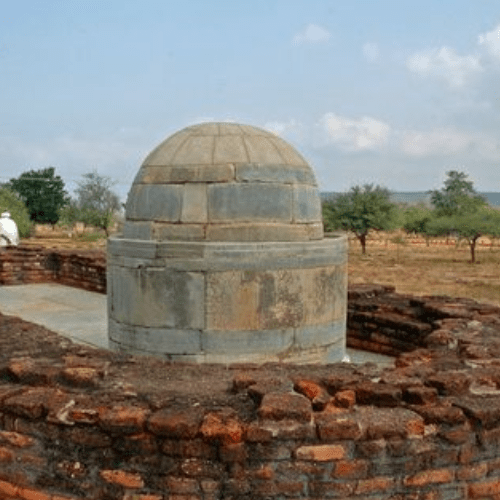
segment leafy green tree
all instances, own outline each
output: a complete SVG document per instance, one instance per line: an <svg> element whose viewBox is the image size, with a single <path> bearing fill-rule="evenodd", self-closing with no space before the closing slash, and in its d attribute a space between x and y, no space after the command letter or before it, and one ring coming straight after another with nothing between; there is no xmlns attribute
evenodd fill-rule
<svg viewBox="0 0 500 500"><path fill-rule="evenodd" d="M444 183L444 188L440 190L435 190L428 192L431 196L431 202L435 209L436 216L450 216L473 212L487 205L486 200L475 191L472 181L467 180L467 176L465 173L456 171L447 171L447 178Z"/></svg>
<svg viewBox="0 0 500 500"><path fill-rule="evenodd" d="M500 211L489 208L481 208L473 212L448 216L437 217L431 220L427 226L427 230L430 234L437 235L447 235L454 234L468 242L471 254L471 262L475 263L475 251L477 240L482 236L493 236L495 237L500 235Z"/></svg>
<svg viewBox="0 0 500 500"><path fill-rule="evenodd" d="M354 186L346 193L338 195L334 200L325 202L323 208L324 222L326 231L341 229L354 232L360 243L364 255L366 252L366 239L370 230L388 230L395 227L397 219L397 206L390 201L390 191L385 188L371 184L366 184L362 186Z"/></svg>
<svg viewBox="0 0 500 500"><path fill-rule="evenodd" d="M34 170L22 173L17 179L11 179L8 184L9 188L17 193L26 206L31 220L40 223L48 223L55 224L59 218L59 211L68 201L68 193L66 192L64 183L61 177L55 174L55 167L48 167L48 168L36 171Z"/></svg>
<svg viewBox="0 0 500 500"><path fill-rule="evenodd" d="M422 204L406 207L403 213L403 218L402 227L407 234L412 233L424 236L428 247L429 241L430 236L426 228L428 224L434 215L431 209Z"/></svg>
<svg viewBox="0 0 500 500"><path fill-rule="evenodd" d="M15 193L7 188L3 187L0 190L0 212L9 211L13 220L15 221L18 227L19 235L22 239L28 237L31 233L32 227L32 223L30 220L29 214L25 205L18 197Z"/></svg>
<svg viewBox="0 0 500 500"><path fill-rule="evenodd" d="M85 223L103 229L108 237L109 232L109 228L112 224L114 215L121 207L118 195L111 190L114 183L109 177L99 175L96 170L82 176L83 180L78 183L78 187L75 191L77 196L76 207L79 211L78 218Z"/></svg>

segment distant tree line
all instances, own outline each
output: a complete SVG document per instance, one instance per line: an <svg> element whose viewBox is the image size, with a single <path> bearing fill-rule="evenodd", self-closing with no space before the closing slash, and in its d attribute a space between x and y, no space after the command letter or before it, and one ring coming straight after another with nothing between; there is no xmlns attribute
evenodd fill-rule
<svg viewBox="0 0 500 500"><path fill-rule="evenodd" d="M28 237L35 223L48 224L54 225L58 223L71 225L78 221L104 230L107 236L117 212L121 206L118 197L111 188L114 184L110 178L99 174L95 170L82 176L75 193L75 197L71 198L65 188L65 184L62 178L56 174L54 166L43 169L23 172L19 177L10 179L7 183L0 185L0 211L8 210L18 226L21 237Z"/></svg>
<svg viewBox="0 0 500 500"><path fill-rule="evenodd" d="M442 190L429 191L432 208L420 205L401 208L390 200L390 191L385 188L371 184L353 187L346 193L338 195L323 202L323 218L326 232L340 229L353 232L360 242L363 254L366 253L366 240L370 231L389 230L401 228L408 233L420 234L427 239L438 236L451 236L468 241L471 255L471 262L475 262L475 252L477 240L482 236L500 237L500 211L488 205L485 199L477 193L464 172L449 171Z"/></svg>

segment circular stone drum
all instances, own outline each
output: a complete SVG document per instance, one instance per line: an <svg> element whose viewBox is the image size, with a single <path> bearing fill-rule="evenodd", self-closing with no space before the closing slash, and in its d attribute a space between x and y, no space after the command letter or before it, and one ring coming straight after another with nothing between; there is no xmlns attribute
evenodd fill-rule
<svg viewBox="0 0 500 500"><path fill-rule="evenodd" d="M251 126L228 123L207 123L186 128L167 138L144 161L129 192L123 234L108 239L108 307L110 347L131 353L161 356L170 360L225 363L278 361L300 363L341 361L345 351L347 269L347 241L345 235L324 239L320 204L314 172L302 156L286 142L273 134Z"/></svg>

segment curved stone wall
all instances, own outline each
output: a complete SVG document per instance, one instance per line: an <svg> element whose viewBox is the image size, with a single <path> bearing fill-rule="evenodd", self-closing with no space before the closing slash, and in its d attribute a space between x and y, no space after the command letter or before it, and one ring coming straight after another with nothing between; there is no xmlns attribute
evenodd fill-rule
<svg viewBox="0 0 500 500"><path fill-rule="evenodd" d="M398 357L394 368L380 369L373 365L334 364L323 366L301 366L281 364L224 366L169 363L154 358L136 357L76 345L40 327L0 314L0 498L31 500L165 500L335 498L366 500L497 499L500 491L500 308L468 300L421 296L407 320L410 326L418 313L431 332L418 338L419 348ZM400 333L410 298L379 287L352 288L358 304L382 321L382 308L400 307Z"/></svg>
<svg viewBox="0 0 500 500"><path fill-rule="evenodd" d="M343 234L333 238L312 242L165 242L130 240L120 237L110 238L108 244L108 309L110 346L127 352L158 355L170 360L225 363L282 361L303 363L339 361L344 356L347 282L347 240Z"/></svg>

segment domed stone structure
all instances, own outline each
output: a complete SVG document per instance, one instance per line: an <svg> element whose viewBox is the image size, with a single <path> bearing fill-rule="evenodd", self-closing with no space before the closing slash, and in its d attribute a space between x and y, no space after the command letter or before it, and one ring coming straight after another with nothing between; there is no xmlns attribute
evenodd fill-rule
<svg viewBox="0 0 500 500"><path fill-rule="evenodd" d="M186 128L172 135L151 152L142 165L129 192L123 234L108 240L108 306L110 347L129 352L157 355L173 360L224 363L282 361L301 363L337 361L342 358L345 350L346 270L347 243L345 235L324 239L320 203L315 177L311 167L295 149L274 134L251 126L232 123L205 123Z"/></svg>
<svg viewBox="0 0 500 500"><path fill-rule="evenodd" d="M183 129L165 140L147 157L139 171L129 194L124 234L126 238L152 239L159 241L174 239L193 241L306 241L323 238L321 207L314 174L306 161L294 148L272 133L250 126L231 123L207 123Z"/></svg>

